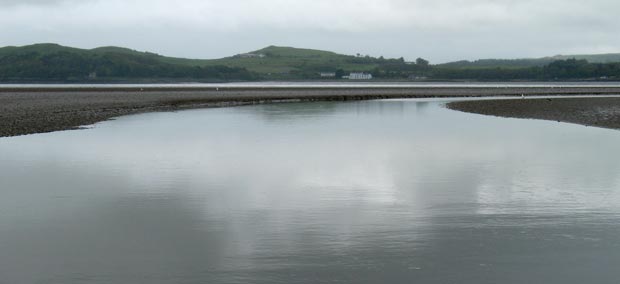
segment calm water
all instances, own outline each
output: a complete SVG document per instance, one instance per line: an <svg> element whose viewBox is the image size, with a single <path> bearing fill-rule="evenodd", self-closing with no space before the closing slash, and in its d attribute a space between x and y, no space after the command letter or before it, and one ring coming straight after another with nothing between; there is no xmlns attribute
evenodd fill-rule
<svg viewBox="0 0 620 284"><path fill-rule="evenodd" d="M619 283L620 272L620 132L552 122L487 117L446 110L439 101L394 100L345 103L299 103L136 115L98 124L93 129L0 139L0 284L39 283L466 283Z"/></svg>

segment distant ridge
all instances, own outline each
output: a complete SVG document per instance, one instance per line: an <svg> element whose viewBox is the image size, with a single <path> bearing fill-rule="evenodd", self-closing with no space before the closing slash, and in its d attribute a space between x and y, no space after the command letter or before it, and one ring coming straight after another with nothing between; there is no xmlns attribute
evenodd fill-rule
<svg viewBox="0 0 620 284"><path fill-rule="evenodd" d="M346 55L338 54L334 52L321 50L300 48L291 47L275 46L272 45L262 49L252 52L253 53L261 53L273 56L293 57L304 58L329 57L348 56Z"/></svg>
<svg viewBox="0 0 620 284"><path fill-rule="evenodd" d="M620 53L609 53L605 54L601 54L583 55L559 55L551 57L551 59L556 60L564 60L569 59L586 60L591 63L615 63L620 62Z"/></svg>
<svg viewBox="0 0 620 284"><path fill-rule="evenodd" d="M351 73L369 73L373 76L354 77L388 80L488 80L492 81L511 80L617 80L620 76L620 54L566 55L527 59L487 59L472 61L462 61L433 65L420 57L414 62L407 62L402 58L373 57L366 55L346 55L323 50L278 46L270 46L246 53L235 54L219 59L195 59L168 57L154 53L113 46L84 49L63 46L52 43L43 43L19 47L11 46L0 48L0 82L165 82L169 81L214 82L265 80L328 80L339 79Z"/></svg>
<svg viewBox="0 0 620 284"><path fill-rule="evenodd" d="M213 81L256 80L258 76L243 68L230 67L214 64L183 64L175 63L178 59L159 55L154 53L137 51L125 48L109 46L90 49L82 49L63 46L51 43L43 43L19 47L11 46L0 48L0 82L91 82L114 81L137 81L141 80L154 81Z"/></svg>
<svg viewBox="0 0 620 284"><path fill-rule="evenodd" d="M46 80L55 81L63 80L74 81L131 78L167 79L174 78L180 79L221 80L253 80L263 77L275 80L282 79L311 78L324 71L335 72L337 68L353 72L370 72L388 60L362 56L343 55L328 51L277 46L270 46L245 54L232 55L222 59L193 59L162 56L155 53L138 51L121 47L109 46L87 49L68 47L52 43L43 43L18 47L12 46L0 48L0 81ZM247 56L254 53L259 56Z"/></svg>
<svg viewBox="0 0 620 284"><path fill-rule="evenodd" d="M445 67L468 68L494 68L498 67L511 68L538 67L546 65L559 60L577 59L578 60L586 60L591 63L616 63L620 62L620 53L609 53L607 54L575 55L560 55L538 58L508 59L483 59L472 61L458 61L441 64L439 66Z"/></svg>

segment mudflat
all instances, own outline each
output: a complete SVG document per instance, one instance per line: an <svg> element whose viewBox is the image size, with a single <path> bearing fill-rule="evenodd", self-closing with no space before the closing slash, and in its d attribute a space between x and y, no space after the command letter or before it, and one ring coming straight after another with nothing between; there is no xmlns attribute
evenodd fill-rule
<svg viewBox="0 0 620 284"><path fill-rule="evenodd" d="M590 97L586 98L557 98L535 99L518 99L496 100L451 102L447 105L450 109L473 113L503 117L537 119L548 120L561 122L572 123L590 126L614 129L620 129L620 97Z"/></svg>
<svg viewBox="0 0 620 284"><path fill-rule="evenodd" d="M119 116L154 111L168 111L207 107L216 107L284 101L341 101L398 98L464 97L559 95L601 95L620 94L620 87L457 87L349 88L217 88L149 87L95 88L0 88L0 137L13 136L73 129ZM619 128L620 99L587 99L542 101L524 100L471 102L454 103L448 106L454 109L492 115L548 119L579 123L604 127Z"/></svg>

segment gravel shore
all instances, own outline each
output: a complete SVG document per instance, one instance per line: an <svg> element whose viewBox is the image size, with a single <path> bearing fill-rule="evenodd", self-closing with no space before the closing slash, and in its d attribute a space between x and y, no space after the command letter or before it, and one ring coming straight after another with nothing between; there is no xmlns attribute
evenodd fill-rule
<svg viewBox="0 0 620 284"><path fill-rule="evenodd" d="M466 112L503 117L537 119L548 120L562 122L572 123L590 126L614 129L620 129L620 97L605 98L603 97L593 97L589 98L559 98L537 99L518 99L496 100L451 102L447 106L451 109Z"/></svg>
<svg viewBox="0 0 620 284"><path fill-rule="evenodd" d="M555 95L599 95L620 94L620 87L441 87L389 88L209 88L123 87L115 88L0 88L0 137L4 137L71 129L124 115L156 111L170 111L195 108L216 107L284 101L309 101L328 100L339 101L396 98L461 97ZM578 99L583 107L576 111L573 107L577 105L559 103L551 104L546 108L536 104L529 104L524 101L470 102L451 104L451 108L466 111L504 116L540 118L580 123L579 116L587 116L587 124L613 128L618 128L620 99L598 99L591 103L582 104L588 100ZM566 108L573 114L569 115L560 108ZM534 107L532 111L528 111L529 107Z"/></svg>

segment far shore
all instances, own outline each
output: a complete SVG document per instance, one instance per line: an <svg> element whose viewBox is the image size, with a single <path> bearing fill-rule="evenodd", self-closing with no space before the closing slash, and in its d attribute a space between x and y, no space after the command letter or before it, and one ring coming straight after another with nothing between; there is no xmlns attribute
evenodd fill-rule
<svg viewBox="0 0 620 284"><path fill-rule="evenodd" d="M357 88L353 87L237 87L233 88L219 87L185 87L181 86L167 87L163 86L143 87L137 86L76 88L72 87L52 87L0 88L0 137L5 137L72 129L125 115L157 111L171 111L197 108L230 106L289 101L339 101L408 98L432 98L436 97L453 98L462 97L557 96L570 96L585 95L595 97L584 99L601 102L584 104L584 108L589 108L589 112L574 112L572 108L562 109L573 105L556 104L547 109L543 108L537 109L537 113L543 112L549 115L531 115L531 118L555 119L559 115L567 112L573 112L573 116L588 115L589 119L586 124L611 128L620 128L619 114L620 98L597 98L595 96L620 95L620 87L613 86L516 86L484 86L464 87L460 86L374 87ZM506 100L491 111L483 111L483 105L494 101L477 102L478 107L455 105L451 104L451 108L465 111L504 116L513 116L508 113L496 110L502 108L514 109L513 105L526 109L534 106ZM591 114L598 112L603 105L605 114L599 116ZM566 121L580 123L578 119L562 119ZM523 112L523 117L528 117L527 112ZM611 109L612 117L608 118Z"/></svg>

